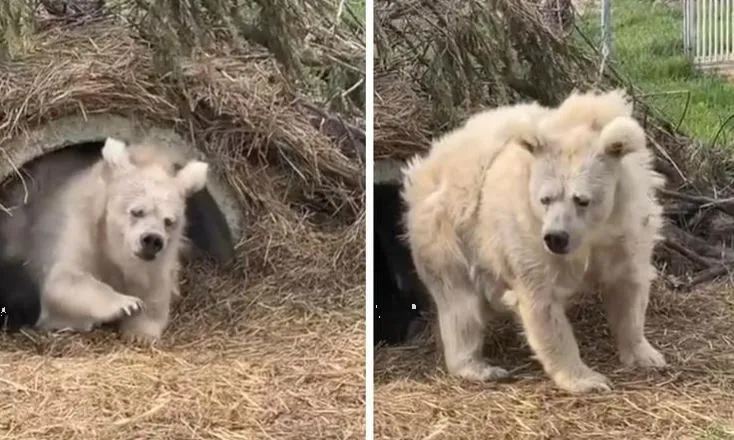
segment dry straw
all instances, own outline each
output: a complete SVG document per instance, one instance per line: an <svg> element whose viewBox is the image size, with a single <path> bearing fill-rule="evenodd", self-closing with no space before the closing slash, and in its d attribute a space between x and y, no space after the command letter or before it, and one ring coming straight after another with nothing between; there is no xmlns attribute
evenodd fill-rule
<svg viewBox="0 0 734 440"><path fill-rule="evenodd" d="M360 13L337 1L108 1L100 13L95 7L76 15L22 10L20 2L1 2L0 11L3 62L0 66L0 145L57 117L107 112L169 126L209 155L216 169L233 188L247 220L244 239L237 245L238 261L224 268L200 261L188 267L182 300L175 308L171 325L159 347L152 349L124 345L110 331L81 336L28 333L0 338L0 390L4 397L0 412L0 429L11 439L67 438L91 439L168 438L252 439L263 438L361 438L364 434L364 216L363 49Z"/></svg>

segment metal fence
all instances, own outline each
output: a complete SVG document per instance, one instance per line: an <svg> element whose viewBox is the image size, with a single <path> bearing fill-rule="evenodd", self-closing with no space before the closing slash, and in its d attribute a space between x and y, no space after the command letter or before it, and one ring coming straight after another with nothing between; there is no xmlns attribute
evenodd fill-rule
<svg viewBox="0 0 734 440"><path fill-rule="evenodd" d="M686 54L691 57L696 65L703 69L711 69L734 70L734 0L683 0L683 7L684 16L683 25L684 46Z"/></svg>

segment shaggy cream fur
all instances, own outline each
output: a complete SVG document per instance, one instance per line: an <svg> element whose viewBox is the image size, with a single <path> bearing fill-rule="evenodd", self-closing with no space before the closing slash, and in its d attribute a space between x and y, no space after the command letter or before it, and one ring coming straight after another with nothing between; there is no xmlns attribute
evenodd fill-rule
<svg viewBox="0 0 734 440"><path fill-rule="evenodd" d="M109 138L102 150L103 160L68 179L60 188L46 188L30 203L19 208L12 217L1 224L0 229L9 244L6 251L9 255L21 257L28 262L29 271L41 286L41 314L36 326L45 329L70 329L87 331L102 323L117 322L123 335L132 340L153 341L159 338L168 324L170 303L178 288L178 258L182 248L185 223L185 197L203 188L207 181L208 164L192 160L179 170L174 169L173 158L151 145L126 146L123 142Z"/></svg>
<svg viewBox="0 0 734 440"><path fill-rule="evenodd" d="M583 363L565 309L571 295L594 286L601 287L610 325L617 341L621 363L655 368L665 365L664 357L647 341L643 330L650 283L656 274L650 258L662 226L662 210L653 193L665 183L662 176L653 171L644 131L632 117L632 107L621 90L604 93L572 93L558 108L550 109L531 104L502 107L477 115L460 128L437 140L427 156L413 159L404 170L404 198L407 204L406 230L417 271L436 302L445 361L449 372L469 379L485 380L507 376L507 370L491 364L482 357L483 333L491 310L513 310L518 316L530 346L547 373L560 388L573 392L610 389L609 380Z"/></svg>

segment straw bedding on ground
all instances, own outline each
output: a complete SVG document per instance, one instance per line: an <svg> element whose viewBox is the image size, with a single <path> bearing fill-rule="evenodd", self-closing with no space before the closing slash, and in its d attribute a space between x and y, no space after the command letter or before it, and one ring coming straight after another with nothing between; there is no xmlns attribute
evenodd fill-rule
<svg viewBox="0 0 734 440"><path fill-rule="evenodd" d="M730 285L698 286L692 291L670 290L672 272L686 283L695 264L684 258L679 264L675 252L664 253L665 244L656 256L663 275L652 297L648 320L648 338L666 354L672 368L650 373L621 369L600 306L594 302L574 308L571 314L583 356L591 366L610 376L617 388L611 393L575 397L557 390L541 370L514 325L501 325L498 331L488 333L487 350L496 364L514 371L516 380L510 383L474 384L448 376L434 346L430 328L417 338L395 347L378 346L375 350L375 434L380 439L526 439L535 438L572 439L600 438L669 439L713 439L734 438L734 386L732 344L734 340L734 289ZM602 70L593 49L585 45L583 35L560 36L549 30L533 0L466 1L459 7L451 0L428 2L410 1L376 1L375 159L404 159L427 150L432 138L459 124L469 114L483 108L527 100L555 106L573 89L624 87L635 96L635 111L648 133L650 145L658 155L658 167L669 177L671 189L685 193L727 197L732 155L709 149L679 133L639 98L640 93L608 65ZM695 229L703 224L694 219L714 214L694 208L686 219L671 198L666 198L666 214L678 229L696 233L702 244L711 238ZM717 243L720 255L728 252L726 243ZM715 193L723 187L725 195Z"/></svg>
<svg viewBox="0 0 734 440"><path fill-rule="evenodd" d="M573 308L570 315L583 357L590 366L610 376L616 388L610 393L573 396L558 390L531 357L530 351L514 325L502 322L488 331L487 352L495 363L512 371L515 377L514 382L475 384L447 376L428 333L402 347L379 347L376 351L375 403L376 439L526 439L537 438L560 439L622 438L637 439L725 439L734 436L734 409L731 404L734 399L734 289L728 286L712 286L706 290L685 295L659 290L653 294L648 319L648 338L666 355L671 367L657 372L646 372L623 369L617 359L613 341L608 332L601 306L597 300L587 299Z"/></svg>
<svg viewBox="0 0 734 440"><path fill-rule="evenodd" d="M360 438L364 437L364 188L359 139L343 132L327 132L319 124L322 112L294 90L271 54L255 47L195 50L174 60L177 71L162 75L152 46L116 21L56 27L26 38L23 53L0 67L0 145L48 120L65 115L104 112L145 119L174 129L209 155L215 169L233 188L246 219L244 236L237 245L237 261L224 267L198 259L187 266L181 301L174 306L172 322L162 341L153 349L122 343L112 331L99 330L87 335L45 334L30 331L0 337L0 433L6 438L29 439L72 438L86 439L173 438L232 439ZM360 114L343 114L341 127L359 131Z"/></svg>

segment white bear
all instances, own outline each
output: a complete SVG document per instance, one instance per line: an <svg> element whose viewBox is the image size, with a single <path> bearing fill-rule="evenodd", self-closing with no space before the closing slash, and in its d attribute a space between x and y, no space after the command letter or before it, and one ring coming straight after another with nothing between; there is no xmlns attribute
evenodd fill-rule
<svg viewBox="0 0 734 440"><path fill-rule="evenodd" d="M609 379L584 364L564 309L572 294L598 286L602 292L609 322L616 339L621 363L646 367L664 367L665 359L644 337L644 323L650 285L656 274L651 259L654 245L661 238L662 210L654 192L665 184L663 177L652 169L652 155L646 147L645 133L632 116L632 108L622 91L572 93L558 108L532 112L526 104L495 109L496 116L518 113L513 123L490 121L483 126L467 124L439 140L425 158L414 158L404 170L405 230L417 271L435 301L446 366L451 374L478 381L506 377L507 371L486 361L482 356L483 334L491 310L516 312L531 348L546 372L560 388L574 393L611 389Z"/></svg>
<svg viewBox="0 0 734 440"><path fill-rule="evenodd" d="M85 332L102 323L117 322L124 337L138 341L152 342L160 338L168 323L171 298L177 291L178 260L185 226L185 198L206 186L208 164L193 160L178 170L168 156L149 145L126 145L119 140L108 138L102 150L102 160L73 176L58 188L47 188L1 226L5 240L11 242L6 249L9 257L22 257L41 290L41 311L36 327L43 329L71 329Z"/></svg>

